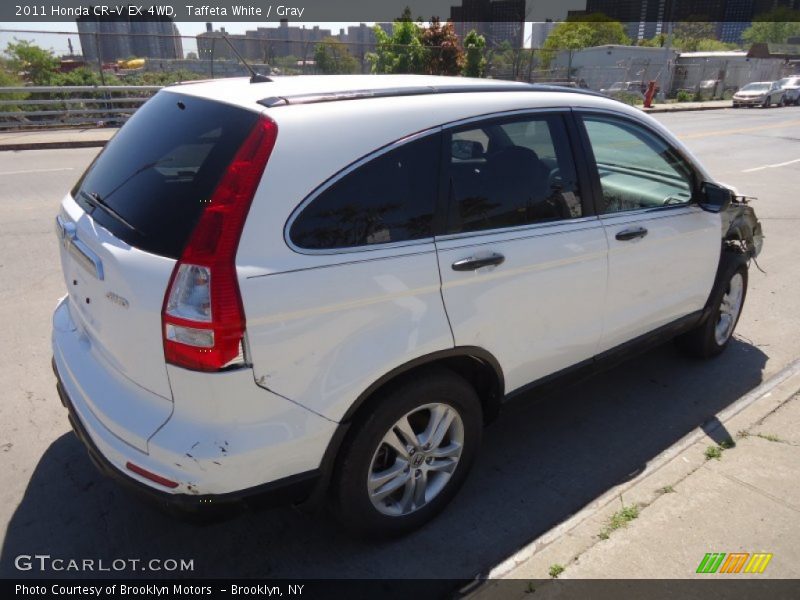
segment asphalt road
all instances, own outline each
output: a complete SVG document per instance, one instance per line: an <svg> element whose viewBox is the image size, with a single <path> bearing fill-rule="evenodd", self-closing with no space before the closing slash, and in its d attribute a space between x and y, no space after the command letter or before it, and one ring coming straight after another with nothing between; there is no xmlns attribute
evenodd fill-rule
<svg viewBox="0 0 800 600"><path fill-rule="evenodd" d="M636 474L654 456L800 354L800 234L800 107L768 110L726 110L659 115L660 119L682 137L716 177L759 199L754 204L766 232L765 250L758 262L767 274L751 269L750 289L736 338L724 356L707 363L684 359L668 344L591 380L531 402L517 401L487 430L482 453L469 480L449 509L422 531L391 543L369 543L348 539L327 515L307 515L288 507L245 514L233 520L201 527L176 521L137 501L97 473L71 432L55 391L49 360L50 311L63 290L52 223L60 199L94 155L93 149L0 152L0 389L0 458L0 526L5 530L0 553L0 577L40 575L15 571L14 558L21 554L44 554L65 558L193 558L195 576L388 578L393 577L472 578L568 517L614 485Z"/></svg>

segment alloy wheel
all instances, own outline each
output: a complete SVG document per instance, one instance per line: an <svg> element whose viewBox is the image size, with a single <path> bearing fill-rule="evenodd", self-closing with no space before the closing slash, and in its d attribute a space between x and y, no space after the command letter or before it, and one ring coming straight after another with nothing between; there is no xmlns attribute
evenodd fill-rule
<svg viewBox="0 0 800 600"><path fill-rule="evenodd" d="M455 471L462 453L464 441L464 424L456 409L448 404L432 403L416 408L402 417L386 432L373 456L367 476L367 489L372 504L381 513L388 516L403 516L413 513L429 503L442 492Z"/></svg>

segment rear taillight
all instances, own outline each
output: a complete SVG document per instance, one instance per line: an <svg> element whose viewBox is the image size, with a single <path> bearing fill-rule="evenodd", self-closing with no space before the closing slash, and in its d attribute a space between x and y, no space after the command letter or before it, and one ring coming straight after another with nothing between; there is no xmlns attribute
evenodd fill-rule
<svg viewBox="0 0 800 600"><path fill-rule="evenodd" d="M272 120L261 117L235 156L204 210L173 272L164 301L162 316L165 356L168 363L195 370L213 371L244 363L245 318L235 269L235 256L248 211L275 142L278 128Z"/></svg>

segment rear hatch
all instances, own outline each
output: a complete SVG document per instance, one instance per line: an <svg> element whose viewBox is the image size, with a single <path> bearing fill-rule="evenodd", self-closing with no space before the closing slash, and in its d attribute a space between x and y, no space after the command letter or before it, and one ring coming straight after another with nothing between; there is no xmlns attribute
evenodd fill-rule
<svg viewBox="0 0 800 600"><path fill-rule="evenodd" d="M232 159L258 118L256 112L164 89L140 108L101 152L64 201L57 222L62 261L72 319L91 341L92 347L112 367L139 386L168 399L172 399L165 361L161 315L165 294L174 267L201 214ZM137 435L151 435L162 423L149 423L151 430ZM113 403L113 398L92 400ZM111 411L99 410L98 418ZM113 431L115 425L105 422Z"/></svg>

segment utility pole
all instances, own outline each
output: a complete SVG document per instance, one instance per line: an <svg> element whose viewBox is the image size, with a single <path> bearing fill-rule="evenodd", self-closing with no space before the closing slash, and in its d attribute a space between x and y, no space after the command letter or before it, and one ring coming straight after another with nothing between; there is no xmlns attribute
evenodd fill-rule
<svg viewBox="0 0 800 600"><path fill-rule="evenodd" d="M667 33L665 42L664 67L664 80L658 95L659 101L663 102L670 90L672 79L672 69L670 65L671 48L673 39L673 16L674 0L665 0L669 5L667 27Z"/></svg>

